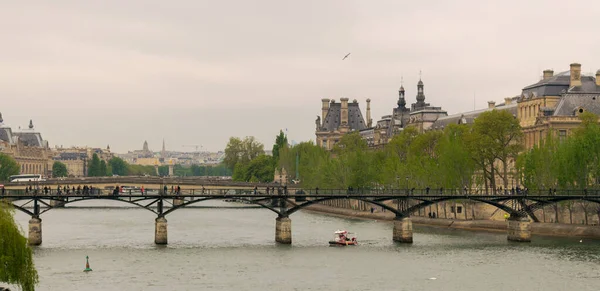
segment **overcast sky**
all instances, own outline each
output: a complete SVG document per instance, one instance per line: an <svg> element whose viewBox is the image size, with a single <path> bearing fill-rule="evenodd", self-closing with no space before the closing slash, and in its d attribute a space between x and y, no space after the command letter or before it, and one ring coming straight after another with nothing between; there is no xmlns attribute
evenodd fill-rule
<svg viewBox="0 0 600 291"><path fill-rule="evenodd" d="M374 123L383 115L390 114L397 101L401 77L407 92L408 103L415 103L416 85L421 69L427 102L442 107L451 114L485 106L488 100L502 101L504 97L517 95L523 87L539 80L543 69L567 70L571 62L580 62L584 73L600 70L600 1L505 0L501 1L392 0L386 1L266 0L262 1L140 0L86 0L20 1L0 0L0 110L7 126L26 127L30 118L50 145L110 147L118 153L140 148L146 139L151 149L160 150L163 137L169 150L195 150L184 145L202 145L204 150L216 151L224 148L230 136L255 135L269 150L279 129L287 128L290 141L314 140L315 118L321 111L320 99L346 97L360 101L364 112L364 100L371 98ZM348 53L352 53L347 60L340 60Z"/></svg>

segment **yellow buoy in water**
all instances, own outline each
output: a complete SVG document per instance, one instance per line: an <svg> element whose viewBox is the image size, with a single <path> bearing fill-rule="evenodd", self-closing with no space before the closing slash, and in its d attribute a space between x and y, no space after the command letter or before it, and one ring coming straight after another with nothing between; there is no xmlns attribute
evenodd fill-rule
<svg viewBox="0 0 600 291"><path fill-rule="evenodd" d="M86 256L86 268L82 271L87 272L93 271L92 270L89 265L89 258L90 257Z"/></svg>

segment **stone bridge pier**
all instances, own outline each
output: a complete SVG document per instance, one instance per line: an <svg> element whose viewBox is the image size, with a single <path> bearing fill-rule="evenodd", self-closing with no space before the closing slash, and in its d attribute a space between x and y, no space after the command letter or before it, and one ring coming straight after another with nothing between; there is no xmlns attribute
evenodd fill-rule
<svg viewBox="0 0 600 291"><path fill-rule="evenodd" d="M29 245L34 245L36 246L41 245L42 241L42 222L40 218L38 217L32 217L29 221L29 228L28 241Z"/></svg>
<svg viewBox="0 0 600 291"><path fill-rule="evenodd" d="M396 217L393 222L394 223L393 228L393 241L404 243L413 243L413 232L412 221L410 217Z"/></svg>
<svg viewBox="0 0 600 291"><path fill-rule="evenodd" d="M520 242L531 242L531 231L530 220L525 216L515 216L511 215L507 222L508 223L507 228L507 240L511 241Z"/></svg>
<svg viewBox="0 0 600 291"><path fill-rule="evenodd" d="M174 198L173 201L173 206L179 206L183 204L184 204L185 200L182 198Z"/></svg>
<svg viewBox="0 0 600 291"><path fill-rule="evenodd" d="M55 208L60 207L64 207L65 205L65 203L63 199L59 199L55 200L53 199L49 201L49 204L50 206Z"/></svg>
<svg viewBox="0 0 600 291"><path fill-rule="evenodd" d="M160 245L165 245L168 243L167 222L166 218L163 216L161 216L155 219L155 244Z"/></svg>
<svg viewBox="0 0 600 291"><path fill-rule="evenodd" d="M285 216L286 217L280 217L276 218L275 241L282 244L290 244L292 243L292 239L291 220L289 217Z"/></svg>

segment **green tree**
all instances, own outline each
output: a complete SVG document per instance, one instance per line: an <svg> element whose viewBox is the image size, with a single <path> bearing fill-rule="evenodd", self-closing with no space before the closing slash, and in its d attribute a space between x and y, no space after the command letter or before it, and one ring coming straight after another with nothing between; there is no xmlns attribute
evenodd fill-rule
<svg viewBox="0 0 600 291"><path fill-rule="evenodd" d="M53 177L66 177L68 176L68 172L67 167L64 163L57 161L56 160L53 164L52 169L52 173Z"/></svg>
<svg viewBox="0 0 600 291"><path fill-rule="evenodd" d="M264 154L257 157L252 160L246 165L240 163L238 167L236 167L238 174L234 171L234 177L241 181L256 182L269 182L273 181L274 175L274 167L273 158Z"/></svg>
<svg viewBox="0 0 600 291"><path fill-rule="evenodd" d="M146 165L134 165L128 164L127 172L129 174L127 175L142 176L146 175L151 176L155 176L156 174L156 170L154 166Z"/></svg>
<svg viewBox="0 0 600 291"><path fill-rule="evenodd" d="M279 150L280 155L279 157L278 168L284 168L288 170L288 173L294 173L296 170L296 156L299 156L298 171L302 185L307 188L317 188L315 187L325 188L329 187L324 177L323 173L326 167L330 162L330 153L324 149L316 145L312 142L302 142L292 147L285 146Z"/></svg>
<svg viewBox="0 0 600 291"><path fill-rule="evenodd" d="M177 176L184 177L189 176L193 176L192 172L190 167L186 167L178 164L175 164L174 167L174 175Z"/></svg>
<svg viewBox="0 0 600 291"><path fill-rule="evenodd" d="M250 136L246 137L242 140L236 137L231 137L225 149L225 156L223 162L229 169L234 170L237 163L241 163L246 164L252 160L260 155L264 154L264 145L256 140L254 137Z"/></svg>
<svg viewBox="0 0 600 291"><path fill-rule="evenodd" d="M20 170L20 167L16 161L11 157L5 154L0 153L0 181L8 181L8 180L10 176L19 174Z"/></svg>
<svg viewBox="0 0 600 291"><path fill-rule="evenodd" d="M159 176L160 176L164 177L169 175L169 167L167 165L163 165L158 167Z"/></svg>
<svg viewBox="0 0 600 291"><path fill-rule="evenodd" d="M287 137L283 132L281 129L279 135L277 135L274 145L273 144L272 154L275 161L279 161L279 150L287 146L288 142Z"/></svg>
<svg viewBox="0 0 600 291"><path fill-rule="evenodd" d="M88 176L91 177L95 177L102 176L100 166L100 160L97 154L95 153L94 152L91 162L89 163L88 172Z"/></svg>
<svg viewBox="0 0 600 291"><path fill-rule="evenodd" d="M100 161L99 171L99 175L102 176L108 176L108 172L107 163L103 160Z"/></svg>
<svg viewBox="0 0 600 291"><path fill-rule="evenodd" d="M459 188L466 187L470 188L472 184L472 179L475 168L475 164L472 158L472 154L467 145L466 138L470 130L467 125L458 125L452 124L444 129L444 133L436 149L436 155L438 158L438 168L440 172L441 184L446 188Z"/></svg>
<svg viewBox="0 0 600 291"><path fill-rule="evenodd" d="M113 175L126 176L128 175L128 164L122 159L118 157L113 157L108 162L111 169Z"/></svg>
<svg viewBox="0 0 600 291"><path fill-rule="evenodd" d="M516 160L518 154L522 148L521 140L523 135L519 122L510 112L506 111L492 110L480 114L475 120L473 125L471 141L474 155L478 163L483 166L484 172L488 166L490 169L490 180L492 188L495 190L495 176L500 175L503 181L504 189L508 188L508 166L511 160ZM500 171L496 170L496 161L500 161L502 168Z"/></svg>
<svg viewBox="0 0 600 291"><path fill-rule="evenodd" d="M15 222L13 216L13 211L7 203L0 202L0 282L5 282L9 284L15 284L20 286L23 291L33 291L38 281L38 275L34 265L32 251L28 245L25 237L20 233L19 228Z"/></svg>

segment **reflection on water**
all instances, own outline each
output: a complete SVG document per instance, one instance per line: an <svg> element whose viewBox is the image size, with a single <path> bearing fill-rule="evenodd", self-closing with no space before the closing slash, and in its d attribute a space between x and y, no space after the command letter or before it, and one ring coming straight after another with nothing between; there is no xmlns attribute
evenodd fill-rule
<svg viewBox="0 0 600 291"><path fill-rule="evenodd" d="M532 244L507 242L505 234L415 226L414 245L398 244L391 241L392 226L389 222L349 219L303 212L292 215L293 246L279 245L274 242L275 214L265 209L181 209L167 216L169 245L165 247L154 246L154 214L144 209L86 208L82 209L55 209L43 215L43 244L35 250L36 265L40 275L40 290L266 290L563 290L567 289L596 290L600 283L600 242L586 239L579 243L579 238L553 238L534 236ZM344 228L357 233L360 245L355 247L328 247L334 230ZM73 206L120 205L115 202L89 201ZM90 257L92 273L83 273L86 255ZM26 230L29 217L17 213L18 220ZM213 206L232 206L229 202L211 202Z"/></svg>

